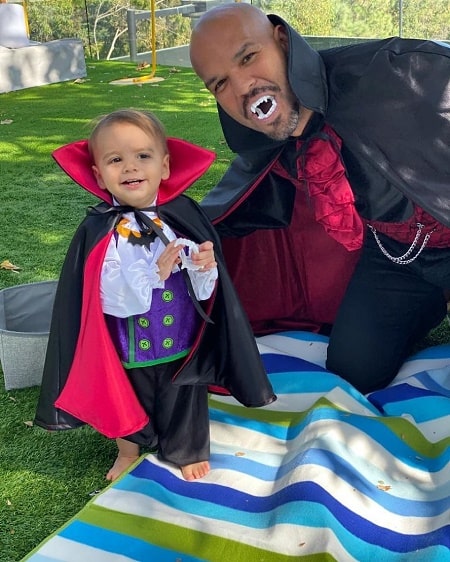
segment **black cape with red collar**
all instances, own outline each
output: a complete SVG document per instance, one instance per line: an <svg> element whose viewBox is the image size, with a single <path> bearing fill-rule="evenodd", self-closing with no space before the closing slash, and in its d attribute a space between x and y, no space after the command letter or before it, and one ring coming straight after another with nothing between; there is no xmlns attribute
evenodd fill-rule
<svg viewBox="0 0 450 562"><path fill-rule="evenodd" d="M89 191L106 200L95 207L81 223L71 243L63 265L56 295L40 396L35 419L36 424L50 430L74 428L86 423L108 437L124 437L146 426L148 418L134 393L111 340L102 311L99 287L102 263L111 235L120 215L113 207L109 194L99 188L91 171L91 163L85 140L60 148L52 155L70 177ZM157 205L159 217L179 235L200 243L208 239L214 243L219 279L215 292L207 304L207 312L213 323L203 323L195 344L174 380L174 384L207 384L212 391L231 395L248 407L264 406L276 398L266 374L250 327L226 270L217 235L209 220L196 202L181 193L206 171L214 159L213 153L179 139L168 139L171 162L171 177L161 184Z"/></svg>
<svg viewBox="0 0 450 562"><path fill-rule="evenodd" d="M269 20L285 27L289 39L288 80L301 105L315 112L300 140L307 143L321 135L324 126L330 126L342 140L341 156L355 199L357 209L363 219L390 222L403 222L412 216L415 203L443 224L450 227L450 49L447 45L431 41L391 38L320 51L313 50L302 37L278 16L268 15ZM279 285L268 286L270 294L284 293L290 298L284 280L291 277L291 268L285 260L277 264L276 237L270 238L268 231L290 227L297 195L293 183L273 172L274 163L280 162L296 176L296 140L276 141L235 121L218 105L219 116L227 143L237 156L219 183L200 203L220 233L229 270L255 332L261 334L282 329L311 329L318 332L328 323L332 323L357 258L357 251L352 259L316 231L297 241L303 255L290 261L296 269L296 283L304 283L305 304L296 292L294 300L280 312L276 307L268 314L266 301L259 308L267 288L263 285L256 291L243 274L243 265L254 259L254 241L260 238L274 245L271 268L284 271ZM336 278L336 288L323 282L327 275ZM279 321L272 322L279 312ZM259 267L254 260L252 267Z"/></svg>
<svg viewBox="0 0 450 562"><path fill-rule="evenodd" d="M302 137L306 139L317 134L325 123L330 125L343 141L342 155L357 202L357 207L364 218L398 223L411 217L414 202L443 224L450 228L450 45L429 40L389 38L315 52L297 32L278 16L268 15L273 24L284 25L289 39L288 80L301 105L314 111L315 117ZM277 187L276 181L269 187L272 164L292 148L292 140L276 141L235 121L218 105L219 116L227 143L238 156L217 186L202 200L202 205L221 231L238 236L260 228L277 228L289 225L292 197ZM266 195L258 188L258 214L254 213L248 204L246 214L234 214L255 184L266 186Z"/></svg>

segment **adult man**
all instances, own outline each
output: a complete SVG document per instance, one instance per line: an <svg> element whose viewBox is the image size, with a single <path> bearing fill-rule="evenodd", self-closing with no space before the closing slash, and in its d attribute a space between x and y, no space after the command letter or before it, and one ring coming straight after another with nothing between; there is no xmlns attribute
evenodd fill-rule
<svg viewBox="0 0 450 562"><path fill-rule="evenodd" d="M365 393L387 385L415 343L443 320L446 310L445 292L450 288L450 48L430 41L390 39L316 52L285 22L246 3L221 5L202 16L191 36L192 67L215 97L224 134L231 149L239 155L223 178L202 203L219 230L233 277L256 334L292 328L322 330L325 324L333 324L326 365Z"/></svg>

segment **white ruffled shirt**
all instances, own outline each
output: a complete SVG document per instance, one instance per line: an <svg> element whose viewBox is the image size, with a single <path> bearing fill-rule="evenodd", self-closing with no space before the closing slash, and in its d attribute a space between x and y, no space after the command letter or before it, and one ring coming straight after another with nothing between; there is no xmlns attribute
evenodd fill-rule
<svg viewBox="0 0 450 562"><path fill-rule="evenodd" d="M133 212L123 214L117 234L111 237L102 267L100 289L103 312L121 318L127 317L147 312L151 306L153 288L164 289L164 282L159 278L157 261L166 247L160 238L156 237L149 247L128 243L127 230L138 233L140 230ZM208 299L213 292L218 275L217 267L210 270L197 270L190 267L188 258L183 260L183 265L188 271L196 297L199 301ZM162 228L164 235L171 241L177 239L176 235L164 222ZM192 242L185 239L180 239L181 243L190 245L189 252L197 246ZM157 219L157 214L150 212L144 213L153 220ZM180 270L176 264L171 272ZM180 252L185 252L181 247Z"/></svg>

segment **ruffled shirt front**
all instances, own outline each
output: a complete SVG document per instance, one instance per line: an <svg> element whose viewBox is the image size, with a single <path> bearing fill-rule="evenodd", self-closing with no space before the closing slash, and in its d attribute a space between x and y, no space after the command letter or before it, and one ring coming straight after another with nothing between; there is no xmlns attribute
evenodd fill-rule
<svg viewBox="0 0 450 562"><path fill-rule="evenodd" d="M117 226L116 230L109 243L102 268L100 289L103 312L119 318L125 318L146 312L151 309L153 289L164 289L165 282L160 279L157 262L165 247L164 243L157 237L147 246L129 242L129 236L140 237L140 229L133 212L125 213ZM209 270L187 270L191 280L195 295L198 300L207 300L213 292L218 275L217 268ZM169 226L161 222L155 213L151 212L144 213L158 224L170 242L178 238ZM179 271L179 266L174 266L173 272ZM184 249L180 248L180 252L186 253Z"/></svg>

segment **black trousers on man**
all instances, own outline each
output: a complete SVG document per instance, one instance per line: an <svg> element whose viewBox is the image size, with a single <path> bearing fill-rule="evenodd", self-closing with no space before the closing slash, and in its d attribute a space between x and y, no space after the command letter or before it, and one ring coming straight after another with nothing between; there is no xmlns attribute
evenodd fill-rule
<svg viewBox="0 0 450 562"><path fill-rule="evenodd" d="M364 394L388 386L415 345L443 320L447 311L445 294L450 288L450 248L425 248L416 259L407 265L394 263L382 253L370 231L366 238L363 250L331 331L327 362L327 368L348 381ZM378 233L383 246L391 256L402 256L409 247Z"/></svg>

